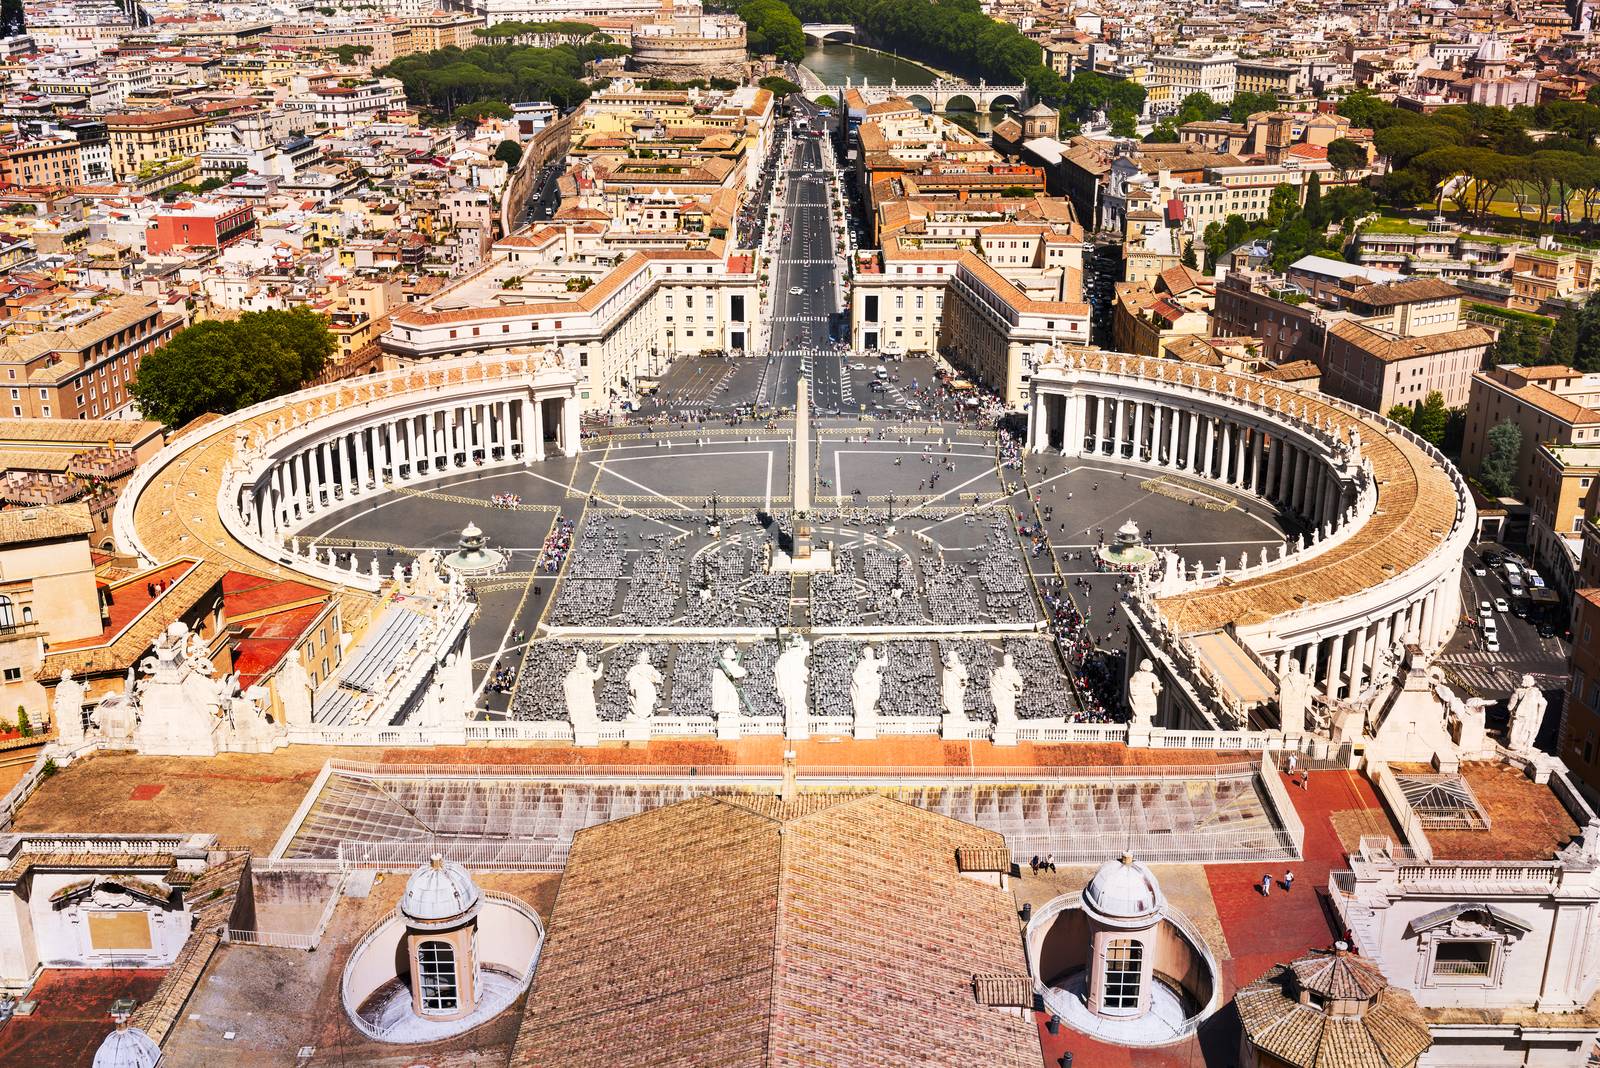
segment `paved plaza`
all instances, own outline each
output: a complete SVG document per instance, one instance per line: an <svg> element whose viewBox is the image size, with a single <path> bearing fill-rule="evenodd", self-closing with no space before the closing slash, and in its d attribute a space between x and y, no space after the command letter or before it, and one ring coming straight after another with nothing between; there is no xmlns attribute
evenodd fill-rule
<svg viewBox="0 0 1600 1068"><path fill-rule="evenodd" d="M423 551L451 552L469 521L506 560L502 570L472 580L478 606L473 623L474 680L481 716L533 720L562 718L561 681L580 648L606 663L631 664L644 651L664 677L660 708L669 715L709 715L709 679L717 635L703 632L693 641L650 634L652 628L743 629L753 713L776 714L780 706L770 677L778 646L749 638L796 629L813 631L812 682L817 716L849 716L848 683L864 642L826 634L829 629L896 627L876 643L887 657L884 715L937 715L939 663L954 651L972 673L972 714L992 716L984 688L990 668L1008 651L1031 682L1021 718L1114 719L1124 634L1117 607L1127 579L1096 567L1095 550L1131 519L1151 542L1208 565L1277 550L1285 528L1264 505L1117 461L1067 461L1055 456L1018 459L1008 439L950 423L824 419L817 424L812 477L815 538L835 548L835 570L810 577L768 573L769 556L788 547L792 419L704 425L618 428L591 435L581 456L454 476L396 491L317 519L301 536L387 572ZM623 719L628 697L620 668L600 683L600 718ZM1064 619L1082 630L1060 649ZM1097 678L1107 684L1098 700L1090 693Z"/></svg>

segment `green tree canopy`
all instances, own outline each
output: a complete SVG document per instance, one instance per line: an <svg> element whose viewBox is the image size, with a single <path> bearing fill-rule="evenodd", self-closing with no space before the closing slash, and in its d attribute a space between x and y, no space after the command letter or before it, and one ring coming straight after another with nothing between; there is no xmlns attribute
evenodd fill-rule
<svg viewBox="0 0 1600 1068"><path fill-rule="evenodd" d="M1443 444L1448 414L1442 393L1438 391L1430 391L1417 411L1411 428L1425 440L1437 447Z"/></svg>
<svg viewBox="0 0 1600 1068"><path fill-rule="evenodd" d="M1515 489L1515 479L1522 442L1522 432L1515 422L1505 420L1492 427L1486 434L1486 452L1480 472L1480 480L1487 491L1497 497L1509 496Z"/></svg>
<svg viewBox="0 0 1600 1068"><path fill-rule="evenodd" d="M1366 149L1356 142L1348 138L1338 138L1327 146L1327 159L1330 166L1343 175L1360 169L1366 166L1368 161Z"/></svg>
<svg viewBox="0 0 1600 1068"><path fill-rule="evenodd" d="M787 79L777 76L769 76L759 80L758 85L779 97L801 92L801 86Z"/></svg>
<svg viewBox="0 0 1600 1068"><path fill-rule="evenodd" d="M1276 111L1279 105L1278 97L1274 92L1258 93L1246 91L1236 92L1228 107L1229 116L1233 122L1245 122L1251 114Z"/></svg>
<svg viewBox="0 0 1600 1068"><path fill-rule="evenodd" d="M319 374L335 346L324 318L304 307L293 310L246 313L232 322L203 321L180 332L168 344L144 356L131 389L142 415L176 429L204 413L226 414L299 388L303 383Z"/></svg>
<svg viewBox="0 0 1600 1068"><path fill-rule="evenodd" d="M1549 356L1552 361L1570 366L1585 373L1600 371L1600 301L1592 293L1582 306L1561 316L1551 332L1549 342Z"/></svg>
<svg viewBox="0 0 1600 1068"><path fill-rule="evenodd" d="M1409 404L1398 404L1391 407L1386 414L1391 421L1401 426L1409 429L1412 424L1414 409Z"/></svg>
<svg viewBox="0 0 1600 1068"><path fill-rule="evenodd" d="M801 23L790 8L779 0L749 0L738 8L738 15L747 25L747 48L754 55L771 55L785 62L799 62L804 56L805 40Z"/></svg>
<svg viewBox="0 0 1600 1068"><path fill-rule="evenodd" d="M494 154L495 158L507 164L509 169L515 170L521 160L523 153L522 147L515 139L505 138L497 146Z"/></svg>

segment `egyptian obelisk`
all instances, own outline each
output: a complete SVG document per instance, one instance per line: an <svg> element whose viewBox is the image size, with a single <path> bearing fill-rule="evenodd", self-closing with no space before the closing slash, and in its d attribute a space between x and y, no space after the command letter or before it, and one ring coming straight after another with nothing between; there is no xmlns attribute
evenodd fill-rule
<svg viewBox="0 0 1600 1068"><path fill-rule="evenodd" d="M810 511L811 470L809 416L809 386L807 378L803 375L798 378L793 450L792 486L793 546L792 556L801 570L812 555Z"/></svg>

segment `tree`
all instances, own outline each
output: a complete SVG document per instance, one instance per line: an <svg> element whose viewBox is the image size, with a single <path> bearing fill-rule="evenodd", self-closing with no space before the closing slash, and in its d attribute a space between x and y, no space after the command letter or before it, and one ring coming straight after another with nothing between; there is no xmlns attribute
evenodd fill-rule
<svg viewBox="0 0 1600 1068"><path fill-rule="evenodd" d="M25 6L22 0L0 0L0 36L7 37L19 36L26 32Z"/></svg>
<svg viewBox="0 0 1600 1068"><path fill-rule="evenodd" d="M1398 404L1391 407L1387 413L1387 417L1393 422L1407 429L1411 428L1414 410L1409 404Z"/></svg>
<svg viewBox="0 0 1600 1068"><path fill-rule="evenodd" d="M747 24L747 48L754 55L771 55L785 62L799 62L804 55L805 39L801 23L792 11L779 0L750 0L738 8L737 14Z"/></svg>
<svg viewBox="0 0 1600 1068"><path fill-rule="evenodd" d="M131 388L143 416L176 428L207 412L226 414L296 389L319 373L336 346L323 317L303 307L294 310L246 313L233 322L203 321L180 332L166 345L144 356Z"/></svg>
<svg viewBox="0 0 1600 1068"><path fill-rule="evenodd" d="M1550 334L1548 352L1550 361L1570 366L1584 373L1600 371L1600 301L1592 293L1582 306L1560 316Z"/></svg>
<svg viewBox="0 0 1600 1068"><path fill-rule="evenodd" d="M508 169L515 170L522 159L523 151L521 146L515 139L505 138L497 146L494 154L495 158L507 164Z"/></svg>
<svg viewBox="0 0 1600 1068"><path fill-rule="evenodd" d="M1175 121L1177 125L1198 121L1216 121L1226 113L1226 107L1218 103L1207 93L1196 91L1186 95L1180 103Z"/></svg>
<svg viewBox="0 0 1600 1068"><path fill-rule="evenodd" d="M1110 131L1113 136L1128 138L1136 136L1137 114L1131 110L1120 106L1114 106L1109 113Z"/></svg>
<svg viewBox="0 0 1600 1068"><path fill-rule="evenodd" d="M1198 269L1198 264L1194 242L1191 240L1185 243L1181 258L1181 264L1192 269Z"/></svg>
<svg viewBox="0 0 1600 1068"><path fill-rule="evenodd" d="M1292 184L1280 183L1275 188L1270 198L1267 217L1268 225L1275 228L1281 226L1296 215L1299 209L1299 193Z"/></svg>
<svg viewBox="0 0 1600 1068"><path fill-rule="evenodd" d="M759 87L767 90L777 97L782 97L801 92L801 86L785 78L777 76L769 76L761 79L758 83Z"/></svg>
<svg viewBox="0 0 1600 1068"><path fill-rule="evenodd" d="M1509 420L1504 420L1490 429L1486 436L1487 449L1480 471L1480 480L1487 491L1496 497L1508 497L1515 489L1515 481L1522 441L1522 432L1517 424Z"/></svg>
<svg viewBox="0 0 1600 1068"><path fill-rule="evenodd" d="M1540 359L1541 341L1539 332L1529 324L1516 320L1507 320L1491 348L1491 362L1497 365L1510 364L1526 366L1536 363Z"/></svg>
<svg viewBox="0 0 1600 1068"><path fill-rule="evenodd" d="M1596 84L1588 89L1585 96L1586 102L1592 105L1600 105L1600 84Z"/></svg>
<svg viewBox="0 0 1600 1068"><path fill-rule="evenodd" d="M1276 111L1280 103L1274 92L1258 93L1246 91L1236 92L1228 107L1230 117L1234 123L1243 123L1253 114Z"/></svg>
<svg viewBox="0 0 1600 1068"><path fill-rule="evenodd" d="M1322 192L1320 176L1317 172L1312 172L1307 182L1303 207L1301 213L1313 227L1326 227L1326 221L1323 212Z"/></svg>
<svg viewBox="0 0 1600 1068"><path fill-rule="evenodd" d="M1439 391L1430 391L1426 396L1422 405L1417 411L1412 426L1415 433L1436 447L1443 443L1448 415L1443 396Z"/></svg>
<svg viewBox="0 0 1600 1068"><path fill-rule="evenodd" d="M1327 161L1343 180L1351 173L1367 166L1368 160L1366 149L1352 139L1340 137L1327 145Z"/></svg>
<svg viewBox="0 0 1600 1068"><path fill-rule="evenodd" d="M482 100L463 105L455 109L451 116L454 122L477 124L488 118L509 119L513 114L511 108L503 102L494 100Z"/></svg>
<svg viewBox="0 0 1600 1068"><path fill-rule="evenodd" d="M19 704L17 710L17 723L18 729L22 737L31 737L33 733L31 722L25 706Z"/></svg>

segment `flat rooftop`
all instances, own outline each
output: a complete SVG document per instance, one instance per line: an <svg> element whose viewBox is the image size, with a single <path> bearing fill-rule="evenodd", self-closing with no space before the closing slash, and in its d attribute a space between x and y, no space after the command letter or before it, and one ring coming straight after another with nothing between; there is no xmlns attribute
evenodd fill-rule
<svg viewBox="0 0 1600 1068"><path fill-rule="evenodd" d="M730 742L695 740L618 743L581 751L563 743L408 748L291 746L272 754L226 754L211 758L146 756L106 751L78 760L41 784L17 815L13 830L18 832L99 833L111 826L124 833L215 833L221 842L249 847L259 855L267 855L329 760L392 764L529 766L580 765L676 768L737 765L770 768L780 766L785 745L796 751L800 768L847 765L952 771L986 767L1056 768L1161 766L1227 763L1250 759L1240 752L1130 749L1117 744L1026 744L1000 749L986 742L945 742L936 737L902 736L870 741L815 739L796 743L769 736Z"/></svg>

